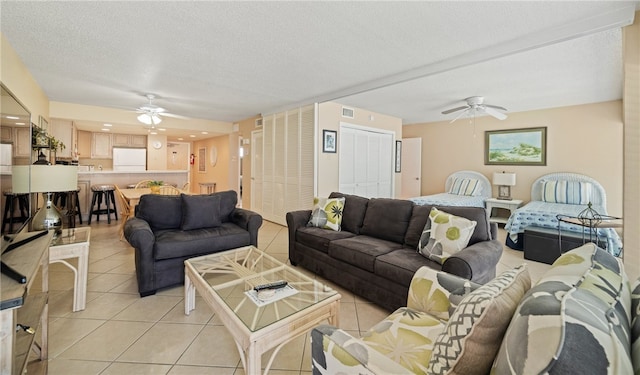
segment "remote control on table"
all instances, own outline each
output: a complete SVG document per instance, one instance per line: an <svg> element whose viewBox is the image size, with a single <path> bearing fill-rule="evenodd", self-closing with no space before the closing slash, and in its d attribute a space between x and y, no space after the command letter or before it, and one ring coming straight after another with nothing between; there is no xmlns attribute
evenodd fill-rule
<svg viewBox="0 0 640 375"><path fill-rule="evenodd" d="M288 283L284 280L274 282L265 284L258 285L253 288L256 292L267 289L279 289L285 287Z"/></svg>

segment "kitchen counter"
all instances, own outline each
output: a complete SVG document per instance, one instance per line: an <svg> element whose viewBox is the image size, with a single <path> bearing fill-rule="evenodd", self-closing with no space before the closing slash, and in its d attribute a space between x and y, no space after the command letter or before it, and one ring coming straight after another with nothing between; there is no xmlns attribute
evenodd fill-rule
<svg viewBox="0 0 640 375"><path fill-rule="evenodd" d="M132 171L125 171L103 170L95 169L92 171L78 171L78 175L103 174L139 174L143 175L156 174L185 174L189 172L188 170L154 170Z"/></svg>

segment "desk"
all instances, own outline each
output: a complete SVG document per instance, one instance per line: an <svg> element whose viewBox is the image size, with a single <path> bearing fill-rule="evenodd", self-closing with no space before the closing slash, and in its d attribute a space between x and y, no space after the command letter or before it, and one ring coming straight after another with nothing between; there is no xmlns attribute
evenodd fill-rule
<svg viewBox="0 0 640 375"><path fill-rule="evenodd" d="M53 239L49 248L49 263L61 263L74 271L74 287L73 312L84 310L86 305L86 296L90 237L91 227L81 227L77 228L64 229L61 235ZM77 269L70 264L64 259L78 258L78 264ZM43 283L48 281L44 278Z"/></svg>
<svg viewBox="0 0 640 375"><path fill-rule="evenodd" d="M207 195L208 194L215 193L216 191L216 183L214 182L201 182L200 184L199 182L200 190L201 195L203 192L203 187L205 190Z"/></svg>
<svg viewBox="0 0 640 375"><path fill-rule="evenodd" d="M134 189L128 188L126 189L120 189L124 197L129 203L131 208L131 212L135 212L134 209L138 204L141 196L147 194L151 194L151 188L142 188ZM189 191L178 189L182 193L190 195L191 194Z"/></svg>

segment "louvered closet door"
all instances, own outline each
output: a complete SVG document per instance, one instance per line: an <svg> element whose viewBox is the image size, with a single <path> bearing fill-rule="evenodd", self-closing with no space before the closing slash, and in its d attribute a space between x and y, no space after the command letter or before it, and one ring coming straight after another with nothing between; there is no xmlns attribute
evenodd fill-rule
<svg viewBox="0 0 640 375"><path fill-rule="evenodd" d="M250 154L251 158L251 210L263 215L263 146L263 133L262 129L257 131L252 131L251 136L251 141L252 149Z"/></svg>
<svg viewBox="0 0 640 375"><path fill-rule="evenodd" d="M314 169L315 119L315 105L308 106L266 117L263 127L264 135L263 144L264 148L263 209L262 215L267 220L286 225L286 212L311 208L313 203L315 174Z"/></svg>

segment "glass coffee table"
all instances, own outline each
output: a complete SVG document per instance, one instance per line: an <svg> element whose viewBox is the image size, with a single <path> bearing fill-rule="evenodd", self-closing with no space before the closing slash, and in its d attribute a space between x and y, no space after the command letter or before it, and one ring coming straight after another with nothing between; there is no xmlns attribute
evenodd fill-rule
<svg viewBox="0 0 640 375"><path fill-rule="evenodd" d="M195 307L195 290L207 302L227 328L235 340L246 374L259 374L261 370L261 355L271 349L276 347L265 368L265 374L269 370L274 358L282 346L293 339L307 332L325 320L338 327L340 294L329 287L301 273L294 268L281 262L252 246L235 249L185 260L185 314L189 314ZM278 281L286 281L286 286L278 289L266 289L256 292L254 288Z"/></svg>

